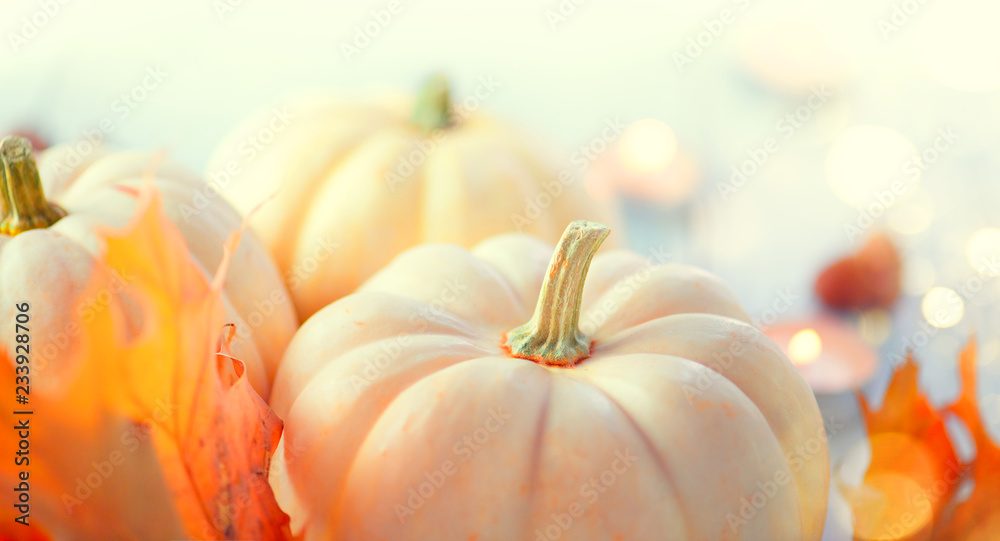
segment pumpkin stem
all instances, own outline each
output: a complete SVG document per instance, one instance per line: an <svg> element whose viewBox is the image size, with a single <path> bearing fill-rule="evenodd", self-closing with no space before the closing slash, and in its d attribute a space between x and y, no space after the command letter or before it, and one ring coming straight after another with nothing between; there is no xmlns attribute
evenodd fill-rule
<svg viewBox="0 0 1000 541"><path fill-rule="evenodd" d="M533 317L529 322L508 332L503 345L513 357L529 359L546 366L571 367L590 354L590 341L579 329L580 308L586 276L595 253L610 232L610 228L600 223L585 221L574 221L566 229L551 260L544 280Z"/></svg>
<svg viewBox="0 0 1000 541"><path fill-rule="evenodd" d="M18 136L9 136L0 140L0 161L3 165L0 169L0 212L2 216L0 223L0 234L14 236L29 230L49 227L66 215L65 210L45 199L41 181L29 141Z"/></svg>
<svg viewBox="0 0 1000 541"><path fill-rule="evenodd" d="M435 74L429 78L417 96L414 108L411 117L411 122L422 129L426 133L439 129L445 128L451 125L451 103L448 79L443 74Z"/></svg>

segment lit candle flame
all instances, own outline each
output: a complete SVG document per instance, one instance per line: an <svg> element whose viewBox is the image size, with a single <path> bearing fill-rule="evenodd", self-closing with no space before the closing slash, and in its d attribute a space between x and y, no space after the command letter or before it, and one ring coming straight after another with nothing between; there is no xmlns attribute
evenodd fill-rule
<svg viewBox="0 0 1000 541"><path fill-rule="evenodd" d="M822 350L822 342L817 332L811 328L807 328L799 331L793 335L789 342L787 350L790 360L796 365L805 365L814 362L819 356Z"/></svg>

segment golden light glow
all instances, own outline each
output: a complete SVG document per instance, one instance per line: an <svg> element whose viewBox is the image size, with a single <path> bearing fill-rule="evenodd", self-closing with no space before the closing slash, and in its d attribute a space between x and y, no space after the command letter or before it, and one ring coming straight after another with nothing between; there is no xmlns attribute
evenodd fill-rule
<svg viewBox="0 0 1000 541"><path fill-rule="evenodd" d="M936 327L947 328L956 325L962 318L964 314L964 302L954 290L944 287L934 287L925 294L922 303L922 313L927 322Z"/></svg>
<svg viewBox="0 0 1000 541"><path fill-rule="evenodd" d="M793 364L800 365L810 364L818 358L822 350L822 342L817 332L814 329L808 328L799 331L793 335L788 344L788 355Z"/></svg>
<svg viewBox="0 0 1000 541"><path fill-rule="evenodd" d="M1000 258L1000 229L994 228L984 228L974 233L970 238L966 247L966 253L967 259L970 265L981 274L985 276L996 276L1000 274L1000 270L993 268L993 265L985 265L984 263L993 261L996 258Z"/></svg>
<svg viewBox="0 0 1000 541"><path fill-rule="evenodd" d="M879 205L883 209L888 208L908 197L919 182L922 172L916 149L906 138L897 132L881 126L863 125L850 128L836 140L828 155L826 167L827 179L836 195L845 202L861 209Z"/></svg>
<svg viewBox="0 0 1000 541"><path fill-rule="evenodd" d="M907 539L929 524L933 517L933 506L914 506L913 501L936 502L944 496L935 487L940 475L940 467L933 451L924 443L904 433L886 432L869 436L869 441L872 454L869 470L877 473L866 476L863 492L857 492L852 507L854 518L854 537L868 541L886 541L890 539ZM895 467L891 467L886 461L895 461Z"/></svg>
<svg viewBox="0 0 1000 541"><path fill-rule="evenodd" d="M653 201L670 205L675 205L689 200L696 190L701 179L698 165L691 156L680 150L668 167L662 173L642 175L618 175L619 188L624 194L647 201Z"/></svg>
<svg viewBox="0 0 1000 541"><path fill-rule="evenodd" d="M618 155L623 165L631 172L637 174L649 174L661 172L670 165L677 153L677 139L672 129L664 122L654 119L643 119L630 124L622 133L618 148Z"/></svg>

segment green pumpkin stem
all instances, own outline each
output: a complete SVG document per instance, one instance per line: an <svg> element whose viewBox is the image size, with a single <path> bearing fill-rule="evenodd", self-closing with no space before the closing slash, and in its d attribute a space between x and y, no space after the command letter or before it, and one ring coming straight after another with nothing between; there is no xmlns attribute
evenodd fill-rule
<svg viewBox="0 0 1000 541"><path fill-rule="evenodd" d="M448 79L443 75L437 74L429 78L417 96L414 108L411 117L411 123L419 127L426 133L439 129L448 128L451 124L451 103Z"/></svg>
<svg viewBox="0 0 1000 541"><path fill-rule="evenodd" d="M541 290L533 317L529 322L508 332L503 345L513 357L529 359L546 366L561 367L571 367L590 355L591 342L579 329L580 307L586 276L595 253L610 232L610 228L602 224L585 221L575 221L570 224L564 233L551 260Z"/></svg>
<svg viewBox="0 0 1000 541"><path fill-rule="evenodd" d="M0 161L2 165L0 174L0 234L14 236L29 230L49 227L67 214L62 208L46 200L30 142L23 138L15 136L9 136L0 140Z"/></svg>

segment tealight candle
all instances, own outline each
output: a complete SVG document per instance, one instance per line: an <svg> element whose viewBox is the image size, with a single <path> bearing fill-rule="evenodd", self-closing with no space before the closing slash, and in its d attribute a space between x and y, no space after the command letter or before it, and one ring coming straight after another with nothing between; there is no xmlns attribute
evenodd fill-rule
<svg viewBox="0 0 1000 541"><path fill-rule="evenodd" d="M830 394L857 389L874 375L878 363L877 354L872 347L868 345L854 328L832 317L820 317L813 319L776 325L764 331L786 354L815 393Z"/></svg>

